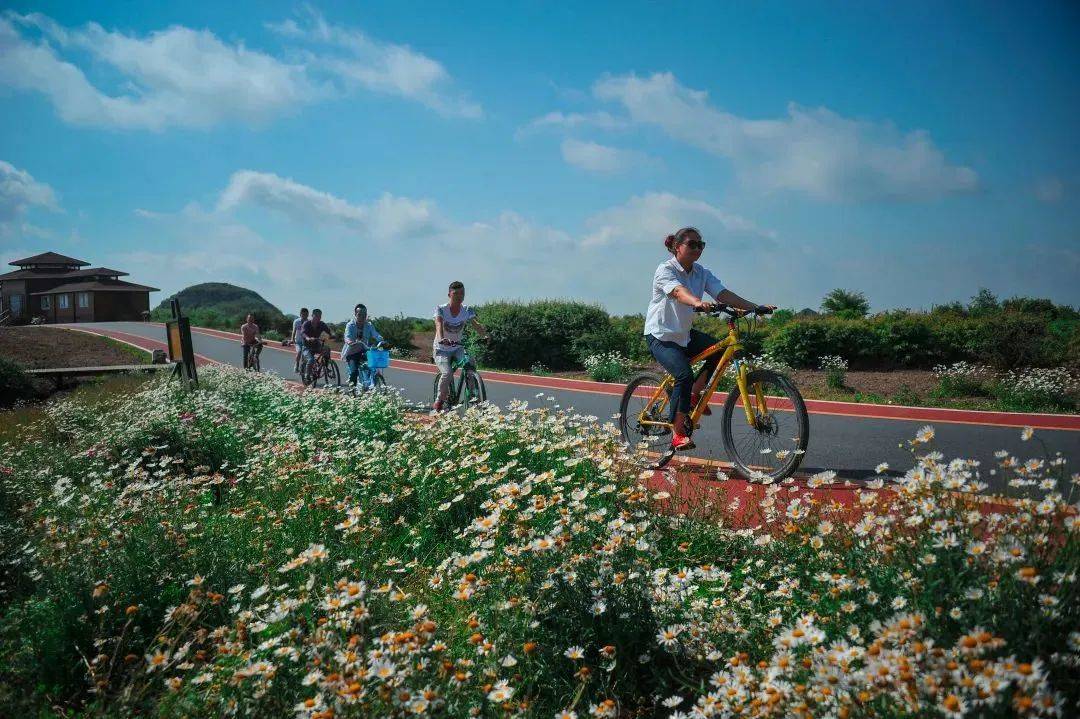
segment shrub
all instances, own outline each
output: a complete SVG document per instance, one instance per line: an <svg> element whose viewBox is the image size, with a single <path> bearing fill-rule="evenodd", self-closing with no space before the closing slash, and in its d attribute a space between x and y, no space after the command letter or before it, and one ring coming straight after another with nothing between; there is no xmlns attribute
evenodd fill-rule
<svg viewBox="0 0 1080 719"><path fill-rule="evenodd" d="M616 352L609 352L588 356L584 362L584 366L592 380L603 382L625 382L629 377L632 367L630 360L623 355Z"/></svg>
<svg viewBox="0 0 1080 719"><path fill-rule="evenodd" d="M835 318L812 320L800 320L787 324L765 338L763 345L765 351L791 366L802 367L814 366L821 358L830 355L844 356L850 361L858 361L862 364L870 364L879 358L878 346L879 340L870 321L846 320Z"/></svg>
<svg viewBox="0 0 1080 719"><path fill-rule="evenodd" d="M4 358L0 358L0 407L9 407L17 402L32 399L35 395L35 391L29 375L27 375L21 366Z"/></svg>
<svg viewBox="0 0 1080 719"><path fill-rule="evenodd" d="M412 343L415 322L413 318L408 318L400 314L395 317L381 317L373 319L372 323L383 337L385 341L406 354L410 354L418 349Z"/></svg>
<svg viewBox="0 0 1080 719"><path fill-rule="evenodd" d="M938 385L934 392L937 397L987 396L989 392L989 387L995 379L995 374L991 368L962 361L951 365L937 365L933 370Z"/></svg>
<svg viewBox="0 0 1080 719"><path fill-rule="evenodd" d="M535 362L530 369L531 374L538 376L549 376L552 372L540 362Z"/></svg>
<svg viewBox="0 0 1080 719"><path fill-rule="evenodd" d="M996 316L984 318L979 321L974 333L974 351L971 358L979 358L999 369L1009 369L1043 365L1047 364L1044 354L1044 342L1047 332L1046 322L1039 317L1017 313L1004 313Z"/></svg>
<svg viewBox="0 0 1080 719"><path fill-rule="evenodd" d="M864 317L869 313L870 305L864 293L857 291L846 290L838 288L829 292L822 300L821 309L825 314L838 316L851 319Z"/></svg>
<svg viewBox="0 0 1080 719"><path fill-rule="evenodd" d="M821 358L818 368L826 373L826 385L835 389L843 389L845 386L845 376L848 368L848 364L846 360L839 356L832 355Z"/></svg>
<svg viewBox="0 0 1080 719"><path fill-rule="evenodd" d="M875 347L878 363L893 367L922 367L929 366L940 359L941 350L934 342L930 318L925 315L917 315L904 312L896 312L880 316L871 322L875 335Z"/></svg>
<svg viewBox="0 0 1080 719"><path fill-rule="evenodd" d="M1027 368L1006 373L995 386L993 391L1005 411L1031 412L1044 411L1073 410L1077 407L1076 395L1080 388L1080 382L1075 375L1063 368Z"/></svg>
<svg viewBox="0 0 1080 719"><path fill-rule="evenodd" d="M274 329L270 329L262 332L262 336L264 340L271 341L275 341L280 342L283 338L281 333Z"/></svg>
<svg viewBox="0 0 1080 719"><path fill-rule="evenodd" d="M610 326L608 315L600 306L567 301L543 300L528 303L514 302L497 302L476 307L479 321L489 330L492 340L486 345L476 343L470 335L466 338L470 354L484 366L518 369L527 369L536 362L540 362L554 371L581 368L581 362L574 348L574 339Z"/></svg>
<svg viewBox="0 0 1080 719"><path fill-rule="evenodd" d="M632 356L637 349L634 345L637 338L618 325L613 321L608 321L595 329L574 339L572 345L575 356L583 365L590 356L612 353L616 353L627 357Z"/></svg>
<svg viewBox="0 0 1080 719"><path fill-rule="evenodd" d="M971 298L968 309L972 316L982 316L997 313L1000 309L1000 305L996 295L986 288L980 288L977 294Z"/></svg>

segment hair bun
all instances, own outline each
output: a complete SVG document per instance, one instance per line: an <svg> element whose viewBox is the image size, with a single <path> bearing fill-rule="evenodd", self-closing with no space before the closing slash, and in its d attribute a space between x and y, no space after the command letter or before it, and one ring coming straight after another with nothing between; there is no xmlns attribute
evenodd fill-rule
<svg viewBox="0 0 1080 719"><path fill-rule="evenodd" d="M667 248L669 252L673 252L676 244L676 239L675 235L669 235L665 238L664 243L665 247Z"/></svg>

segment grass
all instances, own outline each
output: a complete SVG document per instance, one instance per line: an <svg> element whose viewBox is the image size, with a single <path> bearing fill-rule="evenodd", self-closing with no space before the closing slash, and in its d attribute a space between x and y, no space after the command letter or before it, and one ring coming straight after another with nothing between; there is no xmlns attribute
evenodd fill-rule
<svg viewBox="0 0 1080 719"><path fill-rule="evenodd" d="M150 364L152 359L151 353L111 338L103 337L106 343L125 353L132 358L130 364Z"/></svg>
<svg viewBox="0 0 1080 719"><path fill-rule="evenodd" d="M1080 695L1074 668L1080 657L1077 525L1069 507L1075 486L1062 459L1005 457L995 470L1038 495L1015 514L987 516L949 489L980 491L982 469L961 460L951 463L929 451L932 431L913 440L913 468L887 492L869 486L843 511L796 484L770 485L746 529L733 529L727 504L671 506L666 492L641 485L637 459L590 419L548 409L484 408L422 424L411 421L393 395L341 396L291 391L273 377L207 367L190 395L161 377L118 391L80 392L23 417L0 447L0 538L11 550L0 567L0 703L16 715L211 717L233 714L249 716L598 716L762 715L911 716L1009 715L1019 708L1075 712ZM822 472L810 486L826 487L836 479Z"/></svg>

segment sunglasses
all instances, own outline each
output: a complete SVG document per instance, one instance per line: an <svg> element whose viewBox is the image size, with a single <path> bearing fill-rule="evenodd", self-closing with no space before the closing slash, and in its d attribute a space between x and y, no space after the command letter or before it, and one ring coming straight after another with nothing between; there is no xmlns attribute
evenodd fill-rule
<svg viewBox="0 0 1080 719"><path fill-rule="evenodd" d="M702 250L706 247L706 242L702 240L688 240L684 243L690 248L696 250Z"/></svg>

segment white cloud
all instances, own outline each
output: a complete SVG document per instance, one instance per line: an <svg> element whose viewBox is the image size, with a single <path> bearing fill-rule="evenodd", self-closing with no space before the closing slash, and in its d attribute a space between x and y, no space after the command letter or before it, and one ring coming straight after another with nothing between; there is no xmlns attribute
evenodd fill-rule
<svg viewBox="0 0 1080 719"><path fill-rule="evenodd" d="M276 27L287 39L317 44L324 53L300 52L298 45L285 48L292 61L246 47L243 42L227 43L211 32L176 25L141 36L107 30L94 22L77 29L65 28L42 14L21 15L9 12L0 18L0 85L45 94L65 123L98 127L131 128L159 131L169 127L206 128L228 120L254 124L295 111L308 104L361 89L398 95L421 103L445 115L478 117L480 107L450 93L451 79L441 64L404 46L376 41L355 30L328 25L315 14L310 27L302 28L291 22ZM116 77L115 90L106 90L94 84L72 57L88 56L98 68L106 68ZM345 48L347 53L329 53L330 47Z"/></svg>
<svg viewBox="0 0 1080 719"><path fill-rule="evenodd" d="M605 111L601 111L585 113L564 113L560 111L554 111L534 119L518 130L514 136L518 139L548 129L557 129L568 130L584 128L594 128L604 130L617 130L627 128L630 123L625 118L617 117Z"/></svg>
<svg viewBox="0 0 1080 719"><path fill-rule="evenodd" d="M17 221L32 208L37 207L53 211L61 211L55 194L50 186L34 179L29 173L14 166L0 159L0 233L7 235L13 233ZM26 223L22 223L22 234L41 237L46 231Z"/></svg>
<svg viewBox="0 0 1080 719"><path fill-rule="evenodd" d="M93 22L80 29L67 30L41 15L21 16L9 14L6 19L0 18L0 84L45 93L65 122L81 125L158 130L172 126L203 128L228 120L255 122L290 111L329 94L330 88L311 81L301 65L291 65L241 44L227 45L210 32L175 26L139 37L108 31ZM78 66L61 58L58 50L87 52L93 59L113 69L121 78L123 91L111 96L93 85ZM40 30L40 39L35 42L19 32L18 27Z"/></svg>
<svg viewBox="0 0 1080 719"><path fill-rule="evenodd" d="M741 180L764 191L791 190L832 201L861 201L886 199L919 200L978 189L978 176L973 169L949 164L925 131L901 132L891 124L845 118L825 108L807 108L791 103L786 118L753 121L718 109L709 104L707 93L683 87L671 73L658 73L645 77L630 75L604 77L594 84L593 93L598 99L620 103L636 123L657 126L670 137L731 160Z"/></svg>
<svg viewBox="0 0 1080 719"><path fill-rule="evenodd" d="M776 248L775 233L761 228L749 220L704 201L687 198L664 192L634 196L624 204L598 212L586 220L587 233L583 241L588 246L602 246L616 243L651 244L662 249L663 239L677 229L688 225L698 227L706 240L717 244L726 243L726 247L746 247L751 241L769 249Z"/></svg>
<svg viewBox="0 0 1080 719"><path fill-rule="evenodd" d="M581 141L576 139L568 138L562 142L561 148L562 156L567 163L590 172L603 173L617 173L648 162L648 158L641 153L612 147L589 141Z"/></svg>
<svg viewBox="0 0 1080 719"><path fill-rule="evenodd" d="M1061 201L1064 196L1064 184L1058 177L1049 176L1040 179L1033 187L1033 193L1038 201L1048 204L1055 204Z"/></svg>
<svg viewBox="0 0 1080 719"><path fill-rule="evenodd" d="M333 223L342 225L377 239L391 239L405 234L430 233L442 223L430 201L397 197L386 193L373 203L365 205L356 205L330 194L272 173L243 170L234 173L216 205L219 212L226 212L245 205L254 205L284 213L299 222Z"/></svg>
<svg viewBox="0 0 1080 719"><path fill-rule="evenodd" d="M292 20L268 24L269 28L284 37L308 43L321 48L322 54L311 55L312 66L326 70L347 82L373 91L393 94L417 101L447 116L477 118L482 116L482 107L454 91L451 76L441 63L406 46L373 39L360 30L327 23L321 14L309 8L302 24ZM338 48L340 54L329 54L329 48Z"/></svg>

